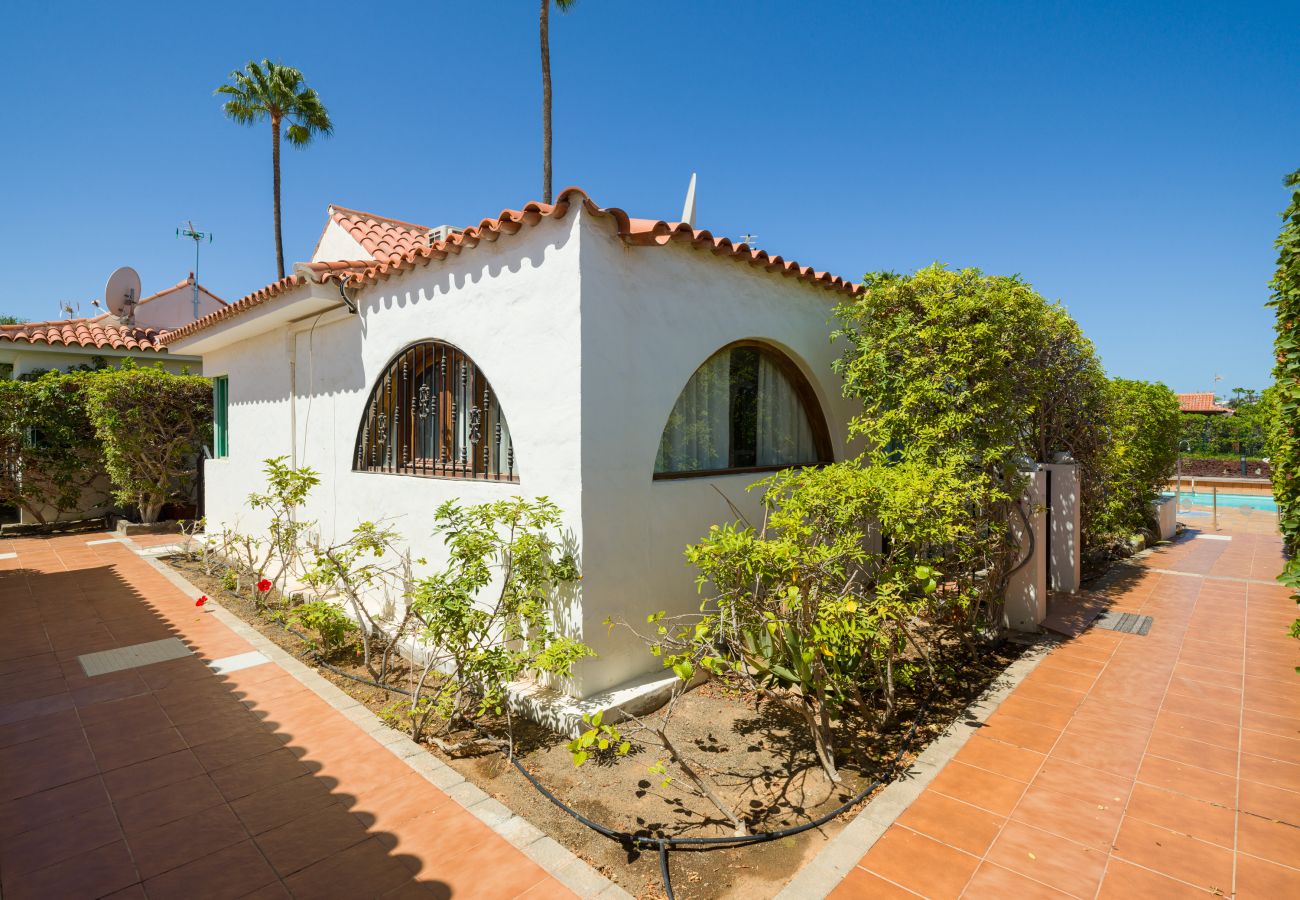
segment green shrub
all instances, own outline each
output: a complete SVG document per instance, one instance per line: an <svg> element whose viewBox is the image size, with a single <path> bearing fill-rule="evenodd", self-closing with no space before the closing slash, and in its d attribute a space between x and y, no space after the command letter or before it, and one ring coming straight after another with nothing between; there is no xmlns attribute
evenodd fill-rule
<svg viewBox="0 0 1300 900"><path fill-rule="evenodd" d="M194 460L210 437L212 422L211 383L201 377L170 374L157 367L142 368L126 365L119 369L107 369L86 379L87 411L103 451L105 467L116 488L118 502L136 507L143 522L156 522L163 505L191 482L194 474Z"/></svg>
<svg viewBox="0 0 1300 900"><path fill-rule="evenodd" d="M1106 393L1108 441L1099 472L1099 486L1094 503L1097 512L1090 518L1085 543L1096 536L1125 537L1154 526L1151 503L1175 472L1181 423L1178 397L1164 384L1115 378L1108 383Z"/></svg>
<svg viewBox="0 0 1300 900"><path fill-rule="evenodd" d="M83 498L83 491L102 471L94 429L86 413L85 391L88 376L52 372L30 379L0 381L0 503L18 505L39 522L44 522L49 509L61 514L76 511Z"/></svg>
<svg viewBox="0 0 1300 900"><path fill-rule="evenodd" d="M313 633L315 637L309 641L313 649L323 655L328 656L341 649L349 643L349 638L356 630L356 625L340 606L325 600L313 600L289 609L285 614L286 619L292 624Z"/></svg>

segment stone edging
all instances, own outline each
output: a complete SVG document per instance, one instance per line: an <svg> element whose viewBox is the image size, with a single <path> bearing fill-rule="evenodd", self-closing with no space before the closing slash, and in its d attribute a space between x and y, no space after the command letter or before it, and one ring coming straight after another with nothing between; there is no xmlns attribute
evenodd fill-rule
<svg viewBox="0 0 1300 900"><path fill-rule="evenodd" d="M917 757L909 768L869 801L862 811L809 862L804 866L776 896L776 900L820 900L835 889L883 834L920 794L964 745L975 731L1034 669L1044 657L1054 642L1040 641L1015 660L981 696L962 711L956 720Z"/></svg>
<svg viewBox="0 0 1300 900"><path fill-rule="evenodd" d="M388 727L364 705L319 675L315 670L281 648L239 617L210 600L211 614L369 735L382 746L472 814L557 880L582 898L632 898L627 892L535 826L483 791L403 733ZM203 593L174 569L158 559L147 555L130 538L123 538L122 542L178 588L194 597Z"/></svg>

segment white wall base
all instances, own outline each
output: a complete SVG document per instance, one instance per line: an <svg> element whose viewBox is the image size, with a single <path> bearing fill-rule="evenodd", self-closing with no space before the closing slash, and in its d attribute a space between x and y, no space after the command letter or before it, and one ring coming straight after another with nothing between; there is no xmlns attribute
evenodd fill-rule
<svg viewBox="0 0 1300 900"><path fill-rule="evenodd" d="M1011 519L1011 532L1025 552L1031 553L1028 561L1009 577L1003 607L1003 626L1012 630L1031 632L1037 631L1046 616L1047 596L1047 552L1045 503L1046 499L1046 474L1041 467L1036 467L1029 475L1030 481L1021 500L1033 537L1026 531L1024 519L1013 511Z"/></svg>

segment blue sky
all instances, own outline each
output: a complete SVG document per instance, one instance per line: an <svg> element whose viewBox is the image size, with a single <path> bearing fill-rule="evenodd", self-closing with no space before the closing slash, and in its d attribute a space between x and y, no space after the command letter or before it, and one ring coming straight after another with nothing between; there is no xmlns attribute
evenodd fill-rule
<svg viewBox="0 0 1300 900"><path fill-rule="evenodd" d="M724 3L582 1L571 14L552 16L556 185L580 184L598 201L643 216L676 218L690 172L699 171L699 225L724 235L754 234L762 248L851 278L873 269L911 270L935 260L1025 276L1045 295L1064 302L1096 343L1111 374L1163 380L1179 391L1268 383L1272 315L1265 309L1285 173L1300 166L1300 57L1294 5L1279 3ZM338 133L304 152L284 151L286 261L308 258L331 202L430 224L466 224L540 196L540 105L535 0L363 7L353 3L19 4L6 14L11 88L0 156L0 254L7 277L0 312L53 319L62 300L90 303L116 265L134 265L149 292L181 280L192 266L193 247L174 235L187 219L216 236L203 250L201 281L231 301L275 278L270 195L269 127L243 128L224 120L211 90L246 60L266 56L301 67L330 108Z"/></svg>

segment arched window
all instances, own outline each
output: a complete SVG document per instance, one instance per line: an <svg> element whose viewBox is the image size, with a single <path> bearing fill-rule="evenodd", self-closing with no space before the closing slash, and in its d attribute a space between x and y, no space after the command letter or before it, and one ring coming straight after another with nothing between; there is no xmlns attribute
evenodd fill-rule
<svg viewBox="0 0 1300 900"><path fill-rule="evenodd" d="M518 481L510 433L506 418L486 377L466 354L448 343L427 341L409 346L396 357L378 379L370 397L357 436L353 470L439 477Z"/></svg>
<svg viewBox="0 0 1300 900"><path fill-rule="evenodd" d="M739 471L758 471L829 462L833 457L828 429L812 388L794 363L774 348L752 342L741 342L722 349L697 369L681 393L663 430L655 467L655 478L671 478Z"/></svg>

